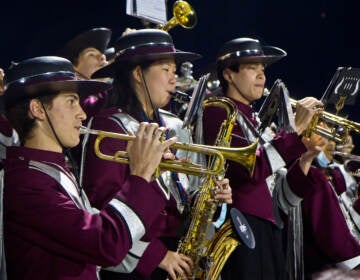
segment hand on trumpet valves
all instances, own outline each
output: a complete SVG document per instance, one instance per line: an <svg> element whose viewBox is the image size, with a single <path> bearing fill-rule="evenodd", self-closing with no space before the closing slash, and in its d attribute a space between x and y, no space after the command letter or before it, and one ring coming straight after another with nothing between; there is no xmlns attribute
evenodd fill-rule
<svg viewBox="0 0 360 280"><path fill-rule="evenodd" d="M311 133L310 137L302 137L302 143L303 143L307 150L301 155L299 163L301 169L305 175L307 175L309 171L314 159L318 156L320 152L324 151L329 145L330 141L326 138L315 133ZM325 126L323 122L318 125Z"/></svg>
<svg viewBox="0 0 360 280"><path fill-rule="evenodd" d="M315 133L312 133L310 137L302 137L302 141L305 146L307 150L303 155L303 156L307 157L312 161L320 152L325 150L325 149L329 144L329 140L326 138L319 135Z"/></svg>
<svg viewBox="0 0 360 280"><path fill-rule="evenodd" d="M177 137L172 137L164 141L162 136L166 130L164 127L160 127L155 123L151 123L141 122L134 141L129 141L127 147L127 151L129 159L130 173L141 177L150 182L154 173L157 169L160 162L163 157L169 158L173 158L169 152L169 147L177 142Z"/></svg>
<svg viewBox="0 0 360 280"><path fill-rule="evenodd" d="M229 183L229 179L225 178L224 179L218 180L216 181L216 185L217 185L215 189L214 199L222 203L232 204L232 190Z"/></svg>
<svg viewBox="0 0 360 280"><path fill-rule="evenodd" d="M297 101L296 106L295 120L296 130L297 134L300 135L306 130L310 123L314 115L322 111L323 105L323 103L317 99L313 97L307 97Z"/></svg>

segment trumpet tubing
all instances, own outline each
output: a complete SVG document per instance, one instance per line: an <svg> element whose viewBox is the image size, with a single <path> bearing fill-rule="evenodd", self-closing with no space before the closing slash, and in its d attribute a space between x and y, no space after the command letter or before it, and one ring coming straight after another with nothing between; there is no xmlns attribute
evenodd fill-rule
<svg viewBox="0 0 360 280"><path fill-rule="evenodd" d="M309 137L312 132L314 132L324 137L334 141L337 143L342 144L346 143L349 136L350 130L360 134L360 123L355 122L331 113L324 111L315 115L309 125L305 133L305 136ZM296 100L290 98L291 105L296 108ZM328 128L323 127L318 124L321 122L327 123Z"/></svg>
<svg viewBox="0 0 360 280"><path fill-rule="evenodd" d="M196 176L211 175L219 175L222 171L222 164L223 166L225 161L221 152L214 149L210 146L178 142L170 146L171 148L184 150L204 154L209 156L213 156L219 161L219 165L216 168L210 169L201 165L177 160L171 160L163 159L159 165L160 170L164 170L178 172ZM94 145L95 154L100 158L104 160L120 163L129 164L129 158L126 151L118 151L112 155L105 154L101 152L100 145L101 141L106 138L110 138L128 141L132 141L137 137L129 135L118 133L97 130L81 127L79 132L82 134L92 134L97 135Z"/></svg>
<svg viewBox="0 0 360 280"><path fill-rule="evenodd" d="M350 174L355 177L360 177L360 156L348 153L341 152L337 151L333 151L332 154L333 156L337 156L341 157L344 161L343 164L345 171L346 171Z"/></svg>
<svg viewBox="0 0 360 280"><path fill-rule="evenodd" d="M342 152L338 151L334 151L330 153L332 153L332 155L337 155L341 157L345 160L352 160L360 162L360 156L352 154Z"/></svg>
<svg viewBox="0 0 360 280"><path fill-rule="evenodd" d="M228 159L240 163L251 172L252 172L254 165L253 163L256 145L252 145L244 148L231 148L184 143L182 142L177 142L170 147L173 148L203 154L209 156L213 156L220 163L213 168L205 167L201 165L177 160L169 160L163 159L159 165L160 170L165 170L183 173L190 175L200 176L209 175L220 175L222 172L225 159ZM112 138L127 141L133 141L136 137L130 135L104 131L97 130L81 127L79 132L82 134L92 134L97 135L94 145L95 154L100 158L104 160L127 164L129 164L129 159L126 151L118 151L112 155L105 154L101 152L100 145L101 141L105 138Z"/></svg>

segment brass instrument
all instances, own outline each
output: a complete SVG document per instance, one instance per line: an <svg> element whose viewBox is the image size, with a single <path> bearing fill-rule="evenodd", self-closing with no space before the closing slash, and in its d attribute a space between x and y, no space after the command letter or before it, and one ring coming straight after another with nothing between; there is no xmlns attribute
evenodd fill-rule
<svg viewBox="0 0 360 280"><path fill-rule="evenodd" d="M332 151L332 155L334 156L338 156L342 158L345 171L346 171L355 177L360 177L360 156L352 154L336 151Z"/></svg>
<svg viewBox="0 0 360 280"><path fill-rule="evenodd" d="M194 28L197 23L197 17L196 13L189 3L183 0L179 0L174 3L172 11L173 11L173 17L164 25L160 25L156 28L166 31L168 31L177 25L179 25L184 28L186 29L190 29Z"/></svg>
<svg viewBox="0 0 360 280"><path fill-rule="evenodd" d="M346 143L351 131L358 133L360 133L360 123L355 122L331 113L323 111L316 114L311 121L305 133L305 137L309 137L313 131L314 132L324 137L334 141L337 143L342 144ZM291 105L295 108L297 101L293 99L290 99ZM328 127L326 128L319 125L320 121L326 123Z"/></svg>
<svg viewBox="0 0 360 280"><path fill-rule="evenodd" d="M221 271L226 261L233 251L240 243L239 239L236 235L230 221L225 222L222 226L210 240L206 235L207 231L211 225L214 213L219 204L211 197L216 186L216 177L212 175L205 177L199 188L199 192L195 202L191 210L191 220L185 236L180 241L177 251L192 258L194 265L190 279L218 279ZM214 105L224 107L227 112L227 118L222 124L216 140L215 148L223 151L232 150L226 147L230 145L232 129L236 122L237 107L230 99L223 97L206 99L202 106ZM257 141L249 146L242 148L242 153L235 156L238 162L244 165L251 174L254 168ZM209 167L217 169L221 163L215 158L210 158L209 163ZM233 160L235 159L225 152L226 155ZM182 279L179 275L177 279Z"/></svg>
<svg viewBox="0 0 360 280"><path fill-rule="evenodd" d="M212 176L220 174L222 172L224 163L225 162L224 158L242 163L246 161L246 157L243 157L246 148L236 148L216 147L198 144L193 144L178 142L170 146L175 149L180 149L215 157L219 163L214 169L210 169L201 165L177 160L173 160L163 159L159 165L160 170L165 170L198 176ZM100 158L109 161L128 164L130 162L126 151L118 151L113 155L108 155L101 152L100 147L101 141L105 138L112 138L127 141L133 141L136 137L126 134L122 134L111 132L96 130L82 126L79 130L81 134L92 134L97 135L94 145L95 154ZM245 166L251 173L252 166L248 164Z"/></svg>

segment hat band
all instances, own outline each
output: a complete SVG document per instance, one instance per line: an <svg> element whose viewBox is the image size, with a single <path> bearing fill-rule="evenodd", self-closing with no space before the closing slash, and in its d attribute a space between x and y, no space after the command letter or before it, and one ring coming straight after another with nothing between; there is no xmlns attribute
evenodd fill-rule
<svg viewBox="0 0 360 280"><path fill-rule="evenodd" d="M37 84L45 82L52 82L61 81L76 80L76 77L74 73L69 71L63 71L61 72L50 72L39 75L27 77L28 78L22 78L9 83L5 85L5 89L15 86L21 86Z"/></svg>
<svg viewBox="0 0 360 280"><path fill-rule="evenodd" d="M119 51L116 53L116 57L131 56L144 55L148 55L166 53L175 53L176 51L175 47L172 45L147 45L145 46L138 47L134 48L131 48Z"/></svg>
<svg viewBox="0 0 360 280"><path fill-rule="evenodd" d="M227 59L242 57L259 56L265 55L261 49L254 49L252 50L237 51L235 52L229 53L219 57L218 60L219 61L223 61Z"/></svg>

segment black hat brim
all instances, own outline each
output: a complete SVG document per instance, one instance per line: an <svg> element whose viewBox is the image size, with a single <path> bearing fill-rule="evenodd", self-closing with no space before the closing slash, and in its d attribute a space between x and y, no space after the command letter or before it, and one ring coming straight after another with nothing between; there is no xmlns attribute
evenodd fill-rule
<svg viewBox="0 0 360 280"><path fill-rule="evenodd" d="M80 52L86 48L93 47L100 51L102 53L104 53L110 41L112 32L110 29L104 28L96 28L91 30L90 30L81 34L77 36L66 44L65 47L58 52L58 55L68 59L72 61L78 56Z"/></svg>
<svg viewBox="0 0 360 280"><path fill-rule="evenodd" d="M225 67L237 62L240 63L262 63L268 66L280 60L286 56L287 54L285 51L277 47L271 46L262 46L263 54L261 55L238 56L234 55L229 55L229 58L225 59L224 61L218 60L218 65Z"/></svg>
<svg viewBox="0 0 360 280"><path fill-rule="evenodd" d="M166 52L149 54L139 55L127 56L119 57L112 63L98 70L92 74L91 78L99 78L112 77L116 73L118 68L121 68L121 64L124 63L134 65L147 61L155 61L163 59L174 58L176 64L180 64L186 61L193 61L202 57L202 56L196 53L179 51L174 52Z"/></svg>
<svg viewBox="0 0 360 280"><path fill-rule="evenodd" d="M79 96L84 97L101 92L103 92L110 89L112 86L111 84L98 81L88 80L69 80L65 81L52 81L34 84L30 85L16 84L10 85L10 87L6 89L6 93L4 97L5 109L8 109L19 103L23 100L27 100L39 97L52 92L66 91L71 92L75 92L79 94Z"/></svg>

